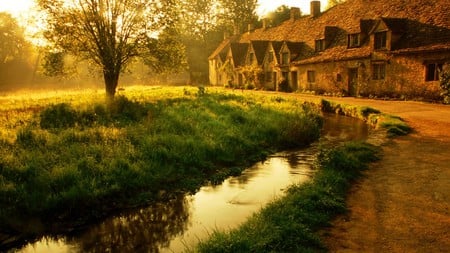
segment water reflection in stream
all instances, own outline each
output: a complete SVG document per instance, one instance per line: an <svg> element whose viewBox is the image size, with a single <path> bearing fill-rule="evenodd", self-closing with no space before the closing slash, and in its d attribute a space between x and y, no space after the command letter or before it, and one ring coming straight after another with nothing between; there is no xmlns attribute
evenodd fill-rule
<svg viewBox="0 0 450 253"><path fill-rule="evenodd" d="M191 247L214 230L234 228L244 221L253 213L275 198L283 193L283 189L294 183L300 183L310 178L314 172L311 166L317 153L318 145L332 145L349 140L359 140L367 138L369 130L364 122L355 119L331 115L326 117L321 140L310 147L305 149L274 154L265 161L258 163L244 171L242 175L225 180L220 186L204 186L195 195L187 196L181 196L164 203L158 203L148 207L123 213L119 216L109 218L84 230L74 234L57 237L46 237L37 242L25 246L17 252L156 252L182 252L187 246Z"/></svg>

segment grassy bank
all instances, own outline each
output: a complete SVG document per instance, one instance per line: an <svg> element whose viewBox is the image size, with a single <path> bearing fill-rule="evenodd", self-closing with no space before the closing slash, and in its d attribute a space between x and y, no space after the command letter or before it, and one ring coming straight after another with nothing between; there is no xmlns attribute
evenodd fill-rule
<svg viewBox="0 0 450 253"><path fill-rule="evenodd" d="M411 127L406 124L400 117L382 113L380 111L370 107L364 106L355 106L336 103L321 99L319 106L322 111L329 113L335 113L341 115L358 118L367 122L371 125L376 128L381 128L386 130L388 137L392 137L406 135L412 131Z"/></svg>
<svg viewBox="0 0 450 253"><path fill-rule="evenodd" d="M1 129L0 156L0 233L24 233L35 234L44 232L54 223L82 224L91 219L103 216L112 210L143 204L156 198L170 197L170 193L193 191L206 182L219 182L229 175L241 172L243 168L277 150L308 145L320 136L321 120L318 111L309 105L267 97L260 99L220 93L207 94L202 90L173 88L141 90L125 94L108 107L104 105L102 96L68 96L47 97L33 100L18 100L13 104L8 104L1 119L5 123Z"/></svg>
<svg viewBox="0 0 450 253"><path fill-rule="evenodd" d="M362 171L367 168L367 163L378 160L379 149L366 143L348 143L337 148L329 150L322 150L318 159L319 170L311 182L293 186L288 189L286 196L268 205L242 225L238 229L226 232L215 231L209 240L202 242L192 251L197 252L316 252L326 251L317 234L318 230L328 225L332 218L338 214L345 212L345 196L352 182L359 177Z"/></svg>

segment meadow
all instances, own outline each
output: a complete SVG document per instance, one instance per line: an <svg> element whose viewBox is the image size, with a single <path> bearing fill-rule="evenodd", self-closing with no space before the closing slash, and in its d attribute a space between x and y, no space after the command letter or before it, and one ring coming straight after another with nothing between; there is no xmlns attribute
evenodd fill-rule
<svg viewBox="0 0 450 253"><path fill-rule="evenodd" d="M4 234L22 233L31 235L47 232L51 229L70 230L117 210L146 204L155 199L170 198L171 194L194 191L204 184L220 182L230 175L238 174L251 163L264 159L268 154L281 150L306 146L319 138L322 121L318 107L292 99L286 99L276 95L244 96L237 92L211 92L206 89L190 87L132 87L120 92L113 103L106 104L104 93L97 91L80 91L5 95L0 97L1 110L0 117L0 232Z"/></svg>

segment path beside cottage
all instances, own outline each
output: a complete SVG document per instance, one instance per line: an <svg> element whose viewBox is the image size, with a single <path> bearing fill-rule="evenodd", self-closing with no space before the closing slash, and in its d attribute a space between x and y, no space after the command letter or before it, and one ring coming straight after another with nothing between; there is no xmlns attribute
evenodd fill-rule
<svg viewBox="0 0 450 253"><path fill-rule="evenodd" d="M402 117L408 124L414 128L414 132L408 136L396 138L383 147L384 155L382 160L372 165L363 178L352 189L347 200L349 210L348 214L338 217L333 223L331 228L326 230L323 237L330 252L450 252L450 106L412 102L398 102L369 100L350 98L326 98L329 100L352 105L366 105L386 113ZM298 96L304 99L313 99L308 96Z"/></svg>

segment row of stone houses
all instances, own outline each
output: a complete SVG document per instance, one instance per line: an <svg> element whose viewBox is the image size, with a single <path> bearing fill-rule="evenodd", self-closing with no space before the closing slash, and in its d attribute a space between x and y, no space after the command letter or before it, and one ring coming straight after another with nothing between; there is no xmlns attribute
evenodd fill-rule
<svg viewBox="0 0 450 253"><path fill-rule="evenodd" d="M227 85L242 86L250 84L262 89L277 90L286 85L290 90L313 91L320 93L333 93L352 96L372 96L407 97L435 99L440 95L439 74L450 60L450 0L349 0L324 12L320 12L320 1L312 1L310 15L301 17L299 8L292 8L290 19L275 27L267 27L265 21L261 28L254 29L249 25L248 32L233 35L225 39L209 57L210 83L214 85Z"/></svg>

